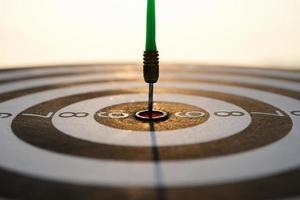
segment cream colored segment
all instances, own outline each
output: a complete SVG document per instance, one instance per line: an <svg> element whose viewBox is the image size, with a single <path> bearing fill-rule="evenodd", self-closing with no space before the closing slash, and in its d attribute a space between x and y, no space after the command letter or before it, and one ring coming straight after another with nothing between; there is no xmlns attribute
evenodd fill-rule
<svg viewBox="0 0 300 200"><path fill-rule="evenodd" d="M105 97L101 97L87 100L72 104L57 111L56 115L52 118L52 122L55 127L63 133L76 138L88 141L111 145L149 147L154 146L149 139L149 132L141 131L120 130L97 123L93 117L97 110L113 105L129 102L145 101L147 99L146 95L137 94L131 95L124 95L117 95ZM208 142L231 136L240 132L249 126L251 119L250 115L242 108L224 101L205 97L192 96L176 94L157 94L155 97L155 101L174 101L178 103L186 103L203 108L210 113L209 119L203 124L193 127L182 129L160 132L156 134L157 146L170 146L194 144ZM240 117L220 117L213 114L220 111L236 111L244 113L244 115ZM68 112L84 112L89 113L89 116L77 118L61 118L59 115Z"/></svg>

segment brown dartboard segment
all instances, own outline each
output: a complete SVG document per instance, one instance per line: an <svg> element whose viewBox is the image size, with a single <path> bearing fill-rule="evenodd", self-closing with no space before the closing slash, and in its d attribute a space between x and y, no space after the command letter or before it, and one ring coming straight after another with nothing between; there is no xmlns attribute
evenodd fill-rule
<svg viewBox="0 0 300 200"><path fill-rule="evenodd" d="M209 142L189 145L159 147L158 151L161 160L175 160L196 159L227 155L250 150L270 144L278 140L288 134L292 127L292 121L283 111L268 104L255 100L235 95L231 95L223 93L199 90L183 89L157 88L156 93L184 94L187 95L208 97L222 100L241 107L249 113L254 112L276 113L276 111L280 111L284 115L280 117L265 115L252 115L252 121L249 127L236 134L226 138ZM43 118L33 121L32 117L26 116L19 114L14 120L12 124L12 128L17 137L30 144L41 148L66 154L102 159L133 160L153 160L152 149L148 147L133 147L109 145L90 142L71 137L57 130L52 124L51 119ZM97 97L101 97L113 95L141 93L145 93L148 91L143 88L132 88L132 89L95 92L64 97L36 105L24 111L23 113L29 113L46 114L49 112L55 112L73 103ZM40 136L43 132L43 137Z"/></svg>
<svg viewBox="0 0 300 200"><path fill-rule="evenodd" d="M21 199L50 199L70 199L79 200L83 199L96 200L100 199L109 200L119 199L130 200L180 200L184 199L193 200L197 200L201 199L206 200L218 199L223 200L253 200L278 199L296 196L299 197L300 193L299 189L300 187L300 169L282 173L278 175L233 183L216 184L208 186L173 187L163 188L163 196L158 191L162 188L124 187L112 187L74 184L48 180L20 174L4 169L0 169L0 196Z"/></svg>
<svg viewBox="0 0 300 200"><path fill-rule="evenodd" d="M79 65L69 65L71 66L64 65L60 66L56 66L57 69L69 67L70 68L69 72L58 73L48 74L47 73L38 75L30 76L18 79L14 78L0 81L0 83L4 83L20 81L28 80L33 79L57 77L63 76L82 75L110 73L118 73L125 70L129 74L133 72L141 72L142 70L139 65L133 64L127 63L129 64L111 64ZM252 73L246 70L252 69L254 68L242 68L223 66L226 68L222 68L222 66L194 66L194 68L187 68L181 65L161 65L161 72L179 72L198 74L228 75L240 77L241 76L260 78L267 79L284 80L288 81L299 82L300 78L290 78L270 75L266 74ZM32 71L33 74L35 74L35 69L39 70L42 68L26 68ZM0 72L15 71L17 69L11 69L5 70L1 69ZM43 69L55 69L55 67L48 66L50 67L43 67ZM296 73L300 71L294 70L289 70L289 72L294 72ZM86 69L84 70L76 71L76 68ZM288 70L284 70L276 69L279 71L285 72ZM239 69L237 70L231 70L233 69ZM164 76L160 78L166 78ZM229 71L226 69L231 69ZM24 70L24 68L21 69Z"/></svg>

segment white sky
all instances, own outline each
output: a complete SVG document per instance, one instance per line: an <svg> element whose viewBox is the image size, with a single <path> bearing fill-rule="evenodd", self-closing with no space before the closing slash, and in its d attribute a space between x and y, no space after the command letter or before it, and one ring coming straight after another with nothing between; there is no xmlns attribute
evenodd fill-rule
<svg viewBox="0 0 300 200"><path fill-rule="evenodd" d="M161 62L191 62L221 64L232 64L270 66L286 66L300 68L300 0L164 0L156 0L157 8L157 43L160 53ZM114 62L131 61L141 61L145 40L145 14L146 0L10 0L0 0L0 66L26 65L86 62L97 62L110 61Z"/></svg>

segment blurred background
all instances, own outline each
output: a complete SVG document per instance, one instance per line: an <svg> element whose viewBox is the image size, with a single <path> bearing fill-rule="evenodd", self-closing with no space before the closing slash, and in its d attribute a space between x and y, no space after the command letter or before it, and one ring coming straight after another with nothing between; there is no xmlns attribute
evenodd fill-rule
<svg viewBox="0 0 300 200"><path fill-rule="evenodd" d="M296 0L163 0L156 0L157 8L157 43L160 54L160 61L168 63L196 63L224 65L233 65L290 68L300 68L300 1ZM0 67L6 67L71 63L116 62L141 62L145 39L145 28L146 0L25 0L0 0Z"/></svg>

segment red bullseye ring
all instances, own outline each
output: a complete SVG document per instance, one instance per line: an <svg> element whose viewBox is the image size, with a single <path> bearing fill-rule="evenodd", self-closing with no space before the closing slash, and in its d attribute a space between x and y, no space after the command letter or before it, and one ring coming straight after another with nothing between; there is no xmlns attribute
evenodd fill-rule
<svg viewBox="0 0 300 200"><path fill-rule="evenodd" d="M151 113L149 110L143 110L141 111L137 111L135 115L137 119L145 121L157 121L167 119L168 115L168 113L164 111L153 110Z"/></svg>

